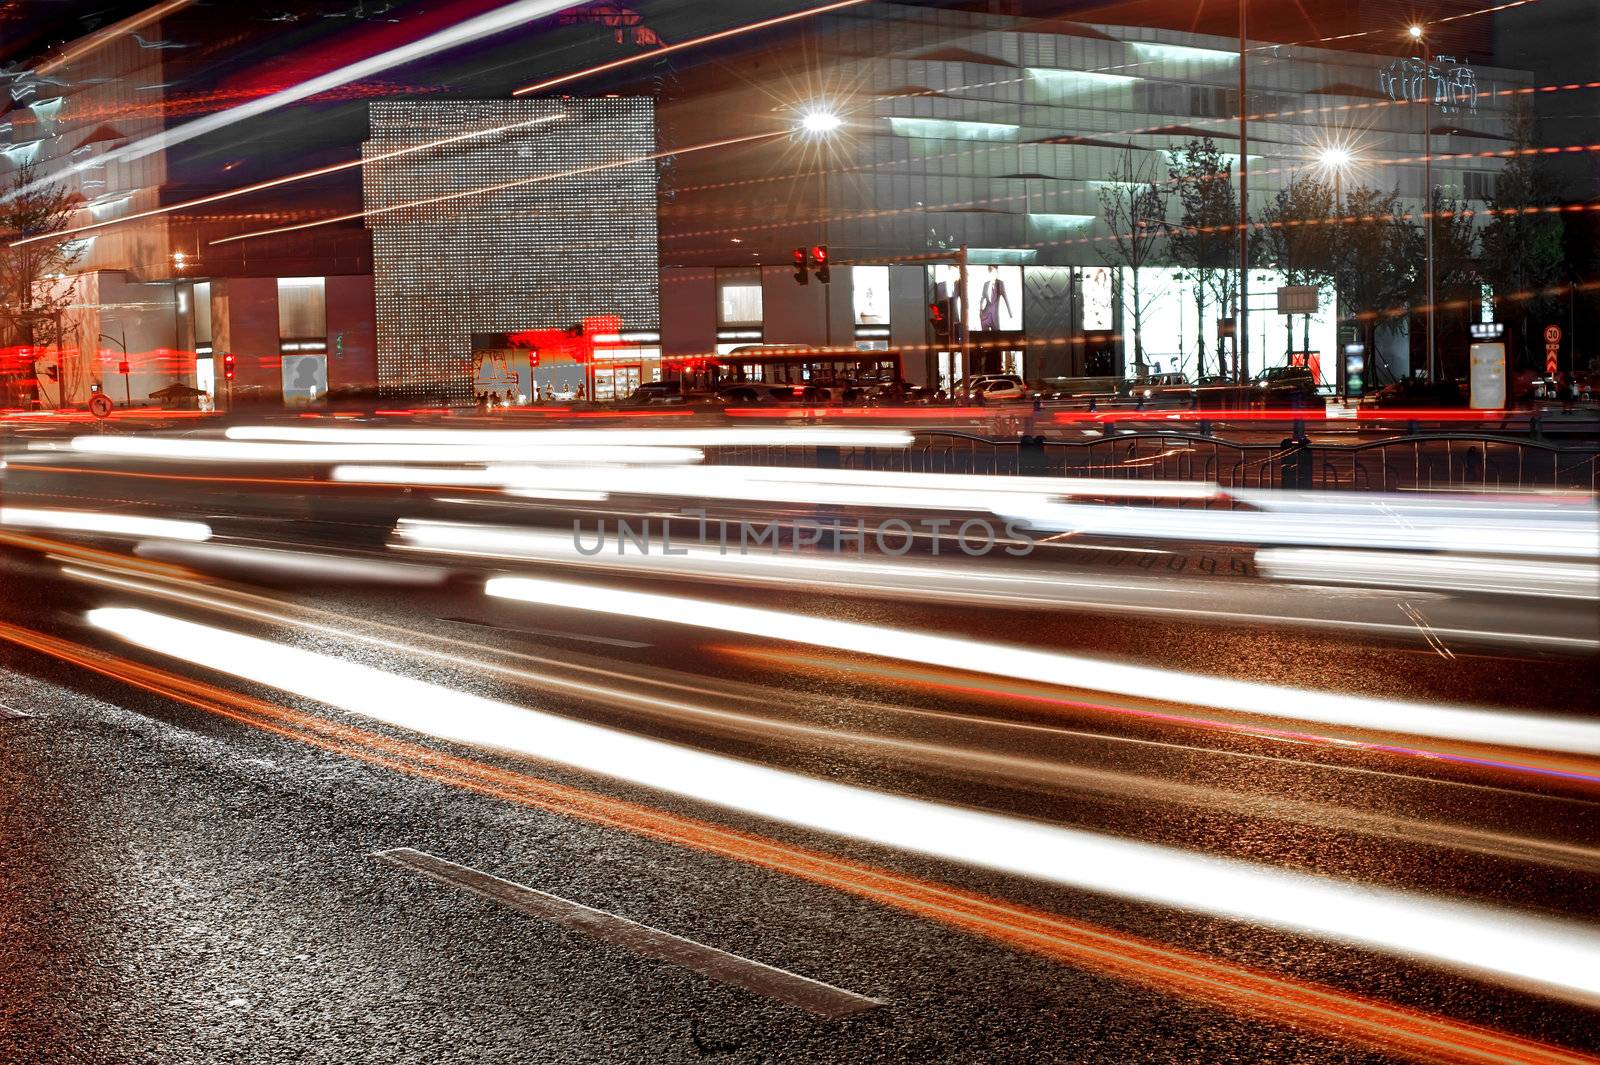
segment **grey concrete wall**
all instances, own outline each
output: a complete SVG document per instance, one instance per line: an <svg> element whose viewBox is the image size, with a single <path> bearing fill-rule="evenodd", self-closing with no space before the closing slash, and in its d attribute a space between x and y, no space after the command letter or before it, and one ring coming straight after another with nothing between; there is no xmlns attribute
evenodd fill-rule
<svg viewBox="0 0 1600 1065"><path fill-rule="evenodd" d="M661 330L663 354L669 357L704 353L714 350L717 319L715 275L710 268L681 268L661 271Z"/></svg>
<svg viewBox="0 0 1600 1065"><path fill-rule="evenodd" d="M328 386L333 393L343 389L375 389L377 385L374 285L371 275L328 276L325 281L326 317L328 336Z"/></svg>
<svg viewBox="0 0 1600 1065"><path fill-rule="evenodd" d="M824 314L824 287L812 279L802 286L795 281L792 267L786 265L762 267L763 310L765 342L771 344L795 344L821 346L825 341ZM835 330L834 343L841 345L853 345L853 330L849 321L849 297L848 292L842 297L834 297L835 317L840 303L844 304L845 321L843 334Z"/></svg>
<svg viewBox="0 0 1600 1065"><path fill-rule="evenodd" d="M227 390L221 382L224 353L231 352L237 356L236 377L232 384L232 400L235 407L261 404L282 405L282 383L278 328L277 279L268 277L219 279L212 282L213 345L217 360L218 387L226 396Z"/></svg>
<svg viewBox="0 0 1600 1065"><path fill-rule="evenodd" d="M84 338L92 346L97 346L101 353L99 373L103 388L119 406L131 399L133 407L148 404L150 392L175 382L194 383L193 352L178 351L175 290L172 285L131 283L123 272L101 271L98 282L99 332L116 339ZM125 377L118 371L125 337L130 373Z"/></svg>
<svg viewBox="0 0 1600 1065"><path fill-rule="evenodd" d="M926 384L933 380L935 373L928 322L928 293L926 268L919 265L895 265L890 267L890 312L891 346L901 349L904 355L904 370L907 380L914 384Z"/></svg>

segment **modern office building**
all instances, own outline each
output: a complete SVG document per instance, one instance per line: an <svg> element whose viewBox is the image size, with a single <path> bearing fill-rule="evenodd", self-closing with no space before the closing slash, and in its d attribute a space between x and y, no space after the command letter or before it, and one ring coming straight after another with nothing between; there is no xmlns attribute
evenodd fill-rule
<svg viewBox="0 0 1600 1065"><path fill-rule="evenodd" d="M954 288L964 247L969 279L965 317L979 369L1010 369L1034 379L1131 373L1130 274L1118 260L1101 199L1127 171L1161 180L1185 143L1209 138L1237 172L1240 109L1248 111L1249 206L1256 215L1295 173L1325 170L1328 148L1349 153L1339 183L1397 190L1411 212L1421 208L1427 154L1435 184L1477 206L1491 193L1507 140L1507 101L1532 75L1487 64L1489 22L1469 18L1443 24L1424 64L1396 21L1389 34L1368 0L1327 4L1316 42L1268 21L1247 47L1247 94L1240 100L1238 42L1159 3L1129 0L1091 4L1094 22L1042 15L1071 5L1015 0L897 3L884 0L698 52L686 52L582 85L591 97L508 98L510 87L476 85L475 100L444 100L431 90L373 98L373 88L252 118L247 139L218 133L170 144L167 132L279 85L247 63L250 35L210 32L211 8L98 32L5 75L10 107L0 118L0 183L27 163L83 195L74 227L121 219L306 169L367 158L367 166L83 234L69 341L38 356L38 404L81 404L95 386L136 402L172 382L221 396L219 353L237 355L233 400L295 405L358 389L430 403L580 384L596 399L622 394L659 373L659 358L769 343L902 348L916 381L962 374L957 345L930 332L928 304ZM1180 271L1156 265L1141 271L1147 367L1197 373L1202 338L1214 373L1224 301L1208 294L1203 312ZM1249 278L1252 367L1281 363L1294 350L1331 353L1340 312L1326 287L1311 321L1286 335L1270 268ZM832 284L794 281L795 248L829 246ZM1401 329L1381 336L1383 363L1397 377L1416 365L1416 342ZM809 137L796 126L818 108L844 120L830 136ZM1407 17L1458 14L1459 0L1420 0ZM309 222L316 227L214 242ZM449 137L437 150L390 153ZM570 56L540 59L567 71Z"/></svg>
<svg viewBox="0 0 1600 1065"><path fill-rule="evenodd" d="M960 376L956 359L928 333L928 303L956 276L952 262L915 261L967 249L971 265L968 320L985 369L1010 368L1036 378L1129 372L1126 272L1116 260L1100 197L1126 168L1164 180L1174 153L1189 141L1210 138L1237 174L1240 100L1238 39L1164 28L1029 17L1025 5L989 4L1011 14L904 3L877 3L836 13L812 26L801 47L754 48L727 62L741 77L686 73L662 106L662 127L679 144L792 127L810 109L835 111L846 123L834 136L806 141L804 134L680 158L667 173L662 214L664 345L678 355L741 343L886 343L927 354L907 367L912 376ZM1441 53L1423 58L1395 22L1393 32L1306 46L1252 39L1247 50L1249 204L1256 214L1296 172L1324 170L1328 148L1349 153L1340 184L1398 190L1408 210L1422 207L1425 154L1434 153L1433 182L1460 199L1479 202L1491 194L1505 139L1508 94L1529 84L1532 75ZM1174 269L1145 270L1144 348L1153 369L1197 371L1197 339L1205 336L1214 369L1218 319L1231 314L1213 298L1199 320L1191 285ZM1287 346L1272 270L1251 273L1249 314L1253 366L1283 363ZM792 249L826 241L836 264L829 292L792 281ZM1338 311L1326 290L1311 324L1311 351L1332 351ZM1409 340L1402 330L1379 337L1389 374L1410 369ZM1367 11L1364 26L1383 24Z"/></svg>

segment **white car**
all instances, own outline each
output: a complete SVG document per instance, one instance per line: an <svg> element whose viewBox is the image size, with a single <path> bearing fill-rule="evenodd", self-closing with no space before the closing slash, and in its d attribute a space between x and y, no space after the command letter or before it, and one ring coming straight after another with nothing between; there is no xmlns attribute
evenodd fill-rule
<svg viewBox="0 0 1600 1065"><path fill-rule="evenodd" d="M979 375L968 380L965 391L969 398L976 399L981 396L985 402L990 402L1020 400L1026 398L1028 391L1027 386L1019 376L1006 374Z"/></svg>
<svg viewBox="0 0 1600 1065"><path fill-rule="evenodd" d="M578 385L553 385L545 395L547 400L553 402L571 402L578 399Z"/></svg>

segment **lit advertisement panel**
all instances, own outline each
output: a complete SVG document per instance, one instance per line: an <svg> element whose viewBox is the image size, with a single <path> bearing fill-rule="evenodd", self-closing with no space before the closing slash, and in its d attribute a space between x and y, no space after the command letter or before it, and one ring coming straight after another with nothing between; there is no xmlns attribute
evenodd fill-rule
<svg viewBox="0 0 1600 1065"><path fill-rule="evenodd" d="M975 332L1021 331L1023 327L1023 310L1022 305L1023 281L1022 268L1018 266L972 265L968 267L968 295L965 318L968 329ZM954 294L959 277L959 267L952 265L938 265L930 268L935 289Z"/></svg>

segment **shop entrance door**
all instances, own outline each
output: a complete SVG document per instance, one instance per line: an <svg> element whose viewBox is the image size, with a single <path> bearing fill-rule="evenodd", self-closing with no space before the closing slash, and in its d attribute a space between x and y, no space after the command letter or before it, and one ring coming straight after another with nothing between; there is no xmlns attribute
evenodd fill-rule
<svg viewBox="0 0 1600 1065"><path fill-rule="evenodd" d="M624 398L633 393L641 383L640 364L603 367L594 369L594 401L606 401Z"/></svg>

